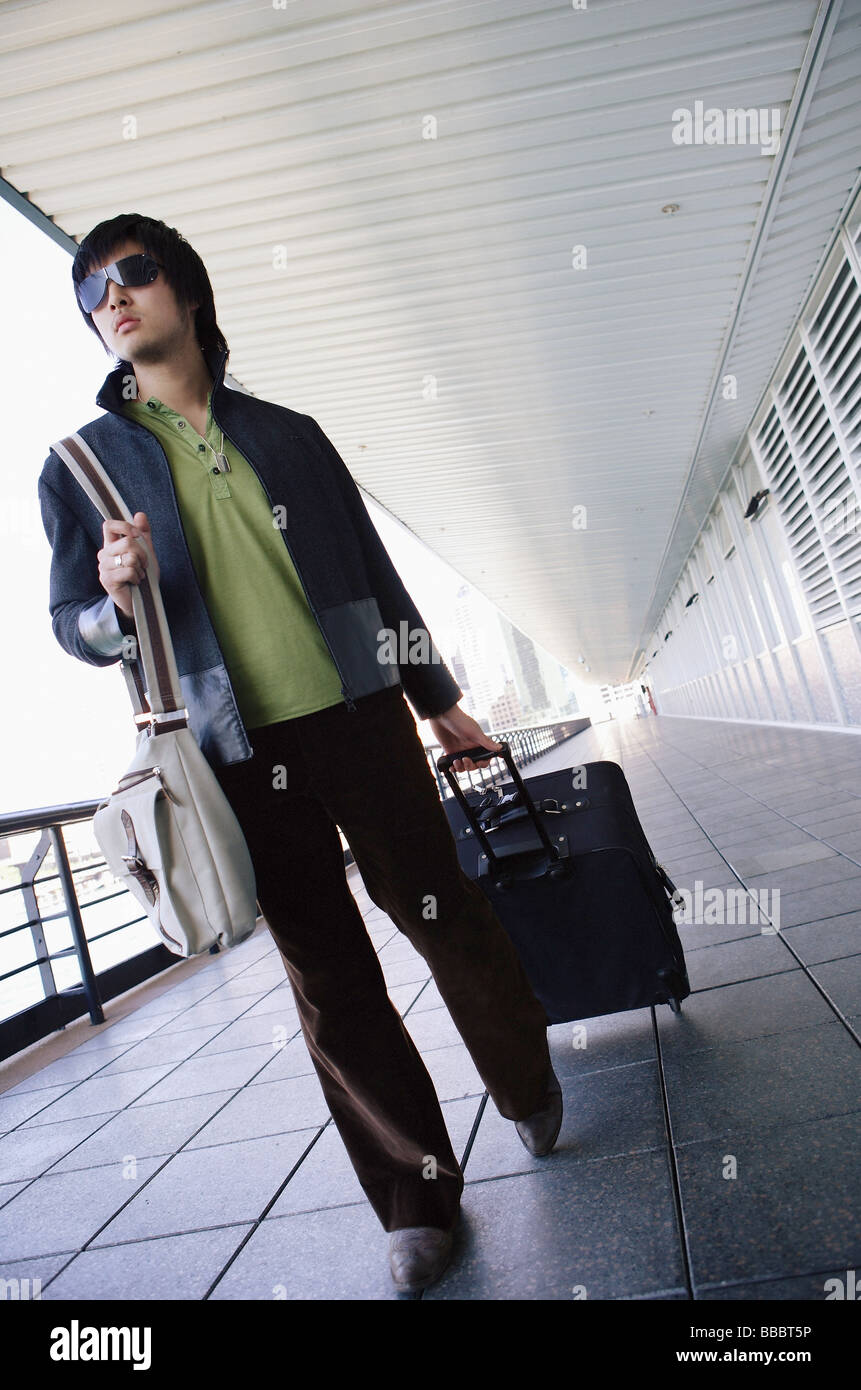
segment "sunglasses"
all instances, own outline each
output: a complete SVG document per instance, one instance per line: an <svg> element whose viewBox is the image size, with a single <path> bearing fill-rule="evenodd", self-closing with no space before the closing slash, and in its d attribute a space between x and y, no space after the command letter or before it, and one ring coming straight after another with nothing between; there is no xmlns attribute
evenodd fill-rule
<svg viewBox="0 0 861 1390"><path fill-rule="evenodd" d="M149 255L140 253L125 257L92 273L76 286L77 298L84 312L91 313L101 305L107 294L109 280L122 287L140 287L151 283L157 279L158 271L165 267Z"/></svg>

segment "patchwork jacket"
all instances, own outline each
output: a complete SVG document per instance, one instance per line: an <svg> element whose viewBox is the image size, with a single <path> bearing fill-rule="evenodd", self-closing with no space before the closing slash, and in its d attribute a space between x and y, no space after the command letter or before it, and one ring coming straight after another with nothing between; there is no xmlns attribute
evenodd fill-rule
<svg viewBox="0 0 861 1390"><path fill-rule="evenodd" d="M226 352L204 354L213 379L211 406L214 421L254 469L273 508L279 507L279 527L316 621L340 675L347 709L355 712L355 699L400 684L420 719L437 717L463 698L381 542L348 468L314 419L225 385ZM122 362L107 377L95 401L106 413L78 430L101 461L130 510L148 515L159 572L159 581L192 733L212 765L244 761L253 753L188 548L167 457L155 434L122 413L122 389L133 368ZM134 622L119 611L99 582L97 552L103 545L102 517L52 448L37 482L43 523L52 550L49 607L54 634L65 651L90 664L103 667L120 661L124 634L134 632ZM396 643L384 641L383 628L394 634Z"/></svg>

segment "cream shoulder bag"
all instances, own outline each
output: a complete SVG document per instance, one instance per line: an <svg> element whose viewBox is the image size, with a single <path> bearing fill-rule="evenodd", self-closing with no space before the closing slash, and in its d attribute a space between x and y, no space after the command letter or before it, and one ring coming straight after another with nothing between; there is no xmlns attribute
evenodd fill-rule
<svg viewBox="0 0 861 1390"><path fill-rule="evenodd" d="M110 869L142 906L167 947L178 956L187 957L238 944L255 930L257 911L255 877L250 854L238 820L190 728L151 551L141 537L149 562L140 584L131 587L137 647L145 677L148 708L143 705L126 662L122 665L137 712L151 714L151 722L140 729L132 762L110 797L99 805L93 820L94 834ZM104 518L134 519L92 449L78 433L52 445Z"/></svg>

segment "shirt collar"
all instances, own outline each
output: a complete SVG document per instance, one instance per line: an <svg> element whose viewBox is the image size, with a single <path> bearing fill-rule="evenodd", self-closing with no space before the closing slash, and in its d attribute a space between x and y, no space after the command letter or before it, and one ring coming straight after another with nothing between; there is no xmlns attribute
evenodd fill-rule
<svg viewBox="0 0 861 1390"><path fill-rule="evenodd" d="M123 408L129 397L124 394L124 388L129 377L134 377L134 369L130 362L121 359L120 364L108 374L96 398L96 403L99 407L114 413L124 414ZM216 393L223 388L223 378L228 354L226 350L214 349L204 349L204 358L212 376L212 399L216 398Z"/></svg>

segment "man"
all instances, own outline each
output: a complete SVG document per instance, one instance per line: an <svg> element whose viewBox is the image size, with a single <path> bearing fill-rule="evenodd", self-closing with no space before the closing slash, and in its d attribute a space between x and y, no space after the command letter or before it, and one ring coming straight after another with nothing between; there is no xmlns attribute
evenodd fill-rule
<svg viewBox="0 0 861 1390"><path fill-rule="evenodd" d="M192 729L236 813L254 861L259 905L284 960L311 1060L360 1182L390 1239L390 1266L397 1289L417 1292L438 1278L450 1259L463 1182L431 1080L389 996L379 963L347 882L337 825L344 831L368 893L421 953L495 1103L533 1154L549 1153L561 1126L561 1092L549 1059L545 1018L507 936L482 893L459 868L453 839L404 692L446 752L499 747L457 703L462 696L389 559L345 465L314 419L224 386L227 346L217 324L211 285L202 261L177 231L134 213L102 222L81 242L72 277L83 318L117 360L96 401L108 413L80 429L134 513L134 522L103 520L52 450L38 480L43 519L52 550L50 609L55 634L66 651L94 665L116 663L134 626L130 586L139 582L147 562L142 536L153 554ZM402 633L423 634L422 660L393 662L382 632ZM476 765L464 757L453 764L460 771Z"/></svg>

